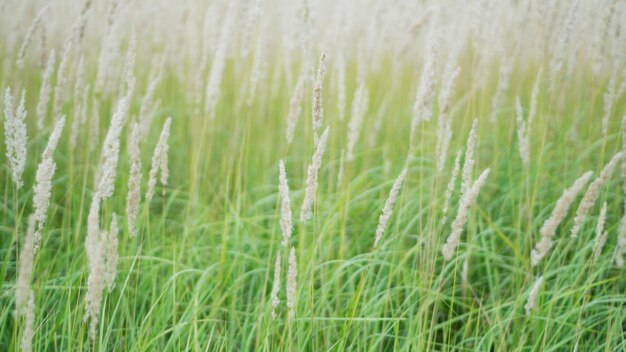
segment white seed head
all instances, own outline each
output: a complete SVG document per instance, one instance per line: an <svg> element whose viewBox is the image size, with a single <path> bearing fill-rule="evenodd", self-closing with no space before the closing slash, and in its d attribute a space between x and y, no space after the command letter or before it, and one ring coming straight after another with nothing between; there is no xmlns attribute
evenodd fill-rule
<svg viewBox="0 0 626 352"><path fill-rule="evenodd" d="M593 174L592 171L588 171L576 180L571 187L565 189L556 204L550 217L545 221L540 230L541 238L531 253L531 266L535 267L539 264L541 260L549 251L552 245L552 239L555 234L557 228L567 214L569 208L585 185L589 182Z"/></svg>
<svg viewBox="0 0 626 352"><path fill-rule="evenodd" d="M301 114L302 110L302 102L304 95L304 86L306 79L304 71L300 76L292 94L290 101L289 114L288 112L286 135L286 139L288 146L292 143L296 126Z"/></svg>
<svg viewBox="0 0 626 352"><path fill-rule="evenodd" d="M130 167L128 183L128 189L126 210L127 226L131 237L135 236L137 232L136 225L136 221L138 216L141 197L140 193L141 173L141 163L140 148L139 144L140 140L140 129L138 124L134 122L128 145L128 150L130 162Z"/></svg>
<svg viewBox="0 0 626 352"><path fill-rule="evenodd" d="M604 230L604 226L606 218L607 208L607 204L608 203L604 202L600 213L598 217L596 229L596 235L594 243L593 256L593 260L595 261L599 258L606 243L608 237L608 233Z"/></svg>
<svg viewBox="0 0 626 352"><path fill-rule="evenodd" d="M484 184L490 172L489 168L483 171L483 172L470 188L462 197L460 201L458 210L455 219L452 223L452 228L451 233L447 239L442 249L442 252L444 259L449 261L453 257L454 253L460 242L460 237L467 220L468 214L470 209L476 201L480 190Z"/></svg>
<svg viewBox="0 0 626 352"><path fill-rule="evenodd" d="M280 160L279 165L279 188L281 208L281 216L282 246L286 247L292 234L292 212L290 203L289 192L289 188L284 164L283 160Z"/></svg>
<svg viewBox="0 0 626 352"><path fill-rule="evenodd" d="M527 125L523 115L523 111L519 97L516 97L515 107L517 119L516 118L517 126L518 146L520 157L525 167L528 167L530 155L529 148L529 139Z"/></svg>
<svg viewBox="0 0 626 352"><path fill-rule="evenodd" d="M322 102L324 76L326 69L326 53L322 53L318 66L317 75L314 86L312 108L312 116L313 118L312 123L314 134L315 140L315 144L319 143L318 142L317 131L321 128L323 121L323 100Z"/></svg>
<svg viewBox="0 0 626 352"><path fill-rule="evenodd" d="M540 277L536 279L531 288L528 297L527 302L524 308L525 308L526 315L529 316L534 308L540 292L541 286L543 282L543 276L540 276Z"/></svg>
<svg viewBox="0 0 626 352"><path fill-rule="evenodd" d="M118 159L119 159L120 135L128 115L130 100L130 96L125 96L119 100L117 107L113 115L110 126L104 141L101 154L101 159L100 170L96 181L97 187L97 191L102 199L106 199L112 196L114 190Z"/></svg>
<svg viewBox="0 0 626 352"><path fill-rule="evenodd" d="M25 309L25 323L22 334L21 343L20 342L21 351L26 352L32 351L32 342L34 335L35 311L34 296L33 292L29 290L29 294L27 303Z"/></svg>
<svg viewBox="0 0 626 352"><path fill-rule="evenodd" d="M169 175L168 168L168 149L169 151L168 141L170 132L170 128L172 119L169 117L164 124L160 137L153 154L151 168L149 174L148 189L146 193L146 200L149 204L153 197L157 182L157 175L160 170L161 173L161 183L163 186L167 185L168 175Z"/></svg>
<svg viewBox="0 0 626 352"><path fill-rule="evenodd" d="M394 183L387 199L382 210L382 212L379 218L379 223L376 230L375 237L374 248L377 248L387 226L389 220L392 214L394 205L397 199L398 195L407 173L407 166L405 166L398 177Z"/></svg>
<svg viewBox="0 0 626 352"><path fill-rule="evenodd" d="M44 122L47 114L49 99L50 101L51 87L51 79L54 72L55 62L55 52L53 48L47 60L46 68L43 74L42 80L42 84L40 90L40 94L38 103L37 108L37 128L41 130L44 126Z"/></svg>
<svg viewBox="0 0 626 352"><path fill-rule="evenodd" d="M27 144L27 128L25 120L27 113L25 109L25 90L22 91L20 102L16 111L13 111L13 100L10 89L8 87L5 92L4 105L5 116L4 121L5 132L6 154L11 172L12 179L15 184L17 189L20 189L23 185L22 175L26 164Z"/></svg>
<svg viewBox="0 0 626 352"><path fill-rule="evenodd" d="M442 226L447 222L447 213L449 209L449 206L456 181L458 177L460 166L460 161L462 154L462 150L459 150L456 156L453 169L452 174L446 188L444 203L442 214Z"/></svg>
<svg viewBox="0 0 626 352"><path fill-rule="evenodd" d="M613 170L617 164L622 158L622 153L620 152L613 156L611 160L606 165L597 178L591 183L578 208L576 214L574 221L574 225L571 231L571 237L576 237L589 211L596 201L600 194L600 190L609 178Z"/></svg>
<svg viewBox="0 0 626 352"><path fill-rule="evenodd" d="M296 262L295 249L292 247L290 251L287 278L286 295L287 299L288 315L289 322L291 323L295 317L296 298L297 290L296 282L297 278L297 266Z"/></svg>
<svg viewBox="0 0 626 352"><path fill-rule="evenodd" d="M474 119L472 127L468 137L463 167L461 177L462 175L461 184L461 197L469 190L472 182L472 175L473 167L475 163L474 156L475 148L477 137L477 124L478 120Z"/></svg>
<svg viewBox="0 0 626 352"><path fill-rule="evenodd" d="M321 166L322 159L324 154L329 132L329 127L327 127L317 143L315 152L313 153L311 164L308 166L306 183L305 196L301 207L300 216L300 221L304 222L312 217L312 207L317 186L318 173Z"/></svg>
<svg viewBox="0 0 626 352"><path fill-rule="evenodd" d="M15 297L16 299L16 312L18 316L22 316L28 300L31 293L30 284L32 274L35 251L35 224L34 217L30 216L28 219L28 225L22 249L20 253L17 274Z"/></svg>
<svg viewBox="0 0 626 352"><path fill-rule="evenodd" d="M115 279L118 260L118 232L117 217L115 213L113 213L109 230L104 233L103 239L105 242L103 246L106 248L105 255L105 267L104 280L109 292L111 292L115 284Z"/></svg>
<svg viewBox="0 0 626 352"><path fill-rule="evenodd" d="M49 206L52 186L52 178L56 170L56 164L52 157L57 145L65 123L65 115L56 122L55 127L49 138L48 143L43 153L41 161L37 168L35 185L33 194L34 218L37 224L37 229L35 237L35 248L37 248L39 241L46 219L46 212Z"/></svg>
<svg viewBox="0 0 626 352"><path fill-rule="evenodd" d="M366 112L369 98L367 89L363 83L357 89L354 96L352 105L351 118L348 126L347 147L346 152L347 150L346 158L348 162L352 162L354 159L354 148L358 139L360 130L363 124L363 118Z"/></svg>
<svg viewBox="0 0 626 352"><path fill-rule="evenodd" d="M279 251L276 258L274 272L274 277L271 294L271 303L272 311L271 313L272 319L276 319L277 316L276 311L277 308L280 303L279 297L278 297L280 289L281 267L281 256Z"/></svg>

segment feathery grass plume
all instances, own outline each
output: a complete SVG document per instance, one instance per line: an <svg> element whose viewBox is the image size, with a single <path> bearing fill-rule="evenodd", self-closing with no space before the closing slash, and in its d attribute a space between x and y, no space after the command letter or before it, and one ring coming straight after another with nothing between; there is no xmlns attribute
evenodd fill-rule
<svg viewBox="0 0 626 352"><path fill-rule="evenodd" d="M614 104L619 97L616 93L617 78L618 74L618 66L617 62L614 66L613 72L609 81L608 85L604 94L603 116L602 123L602 132L604 137L608 136L608 132L611 114L612 113Z"/></svg>
<svg viewBox="0 0 626 352"><path fill-rule="evenodd" d="M429 51L427 56L416 93L414 104L412 109L411 138L410 146L413 147L415 130L421 121L430 121L432 115L432 104L435 94L436 76L436 68L435 68L439 47L440 34L437 28L435 29L431 38Z"/></svg>
<svg viewBox="0 0 626 352"><path fill-rule="evenodd" d="M598 21L599 25L595 30L592 37L592 46L590 52L592 59L592 73L595 78L600 74L603 64L603 60L605 57L604 49L607 35L611 24L612 16L615 12L615 6L616 0L612 0L602 6L602 12Z"/></svg>
<svg viewBox="0 0 626 352"><path fill-rule="evenodd" d="M32 291L30 291L28 300L25 309L25 323L22 335L20 346L22 352L28 352L32 351L32 342L34 335L35 312L34 295Z"/></svg>
<svg viewBox="0 0 626 352"><path fill-rule="evenodd" d="M72 42L71 37L65 41L61 58L58 69L57 74L56 84L54 89L53 112L53 116L59 116L62 108L65 101L65 91L67 83L68 70L68 66L70 57L70 53L72 46Z"/></svg>
<svg viewBox="0 0 626 352"><path fill-rule="evenodd" d="M87 90L85 86L84 79L84 57L80 57L76 73L76 79L74 87L74 98L72 129L70 140L71 145L75 145L78 137L79 128L83 121L81 121L83 108L83 104L85 104L84 98L85 90Z"/></svg>
<svg viewBox="0 0 626 352"><path fill-rule="evenodd" d="M626 193L626 114L622 119L622 150L621 155L622 153L621 169L623 181L622 186L624 193Z"/></svg>
<svg viewBox="0 0 626 352"><path fill-rule="evenodd" d="M346 65L344 56L341 52L338 56L336 64L337 94L338 119L342 122L345 116L346 102Z"/></svg>
<svg viewBox="0 0 626 352"><path fill-rule="evenodd" d="M525 120L523 115L523 111L519 97L516 97L515 106L516 114L518 145L519 154L523 164L526 167L528 167L530 155L529 157L529 145L528 126Z"/></svg>
<svg viewBox="0 0 626 352"><path fill-rule="evenodd" d="M314 85L313 97L312 106L312 123L314 134L314 141L317 146L318 143L318 131L321 127L323 122L323 103L322 99L323 91L323 85L326 68L326 53L324 52L321 56L319 62L316 79Z"/></svg>
<svg viewBox="0 0 626 352"><path fill-rule="evenodd" d="M23 69L24 65L24 61L25 53L31 41L32 36L38 25L41 21L45 12L48 8L51 2L49 2L43 6L29 27L20 47L17 57L16 62L18 69Z"/></svg>
<svg viewBox="0 0 626 352"><path fill-rule="evenodd" d="M161 183L163 186L167 185L168 173L168 142L170 131L171 121L171 117L168 117L163 127L160 137L153 154L151 168L149 174L148 189L145 196L147 202L149 203L153 198L157 181L157 175L160 169L161 173Z"/></svg>
<svg viewBox="0 0 626 352"><path fill-rule="evenodd" d="M595 261L599 258L606 243L608 237L608 233L604 229L604 225L606 217L607 208L607 204L608 203L604 202L599 216L597 221L596 232L596 237L594 241L593 260Z"/></svg>
<svg viewBox="0 0 626 352"><path fill-rule="evenodd" d="M462 171L461 186L461 198L468 191L471 186L472 180L472 174L474 163L475 165L474 155L477 138L478 119L474 119L472 127L469 134L467 142L466 149Z"/></svg>
<svg viewBox="0 0 626 352"><path fill-rule="evenodd" d="M626 253L626 212L622 218L618 230L617 244L615 250L615 263L618 268L623 268L626 263L624 256Z"/></svg>
<svg viewBox="0 0 626 352"><path fill-rule="evenodd" d="M504 57L501 63L499 75L499 80L497 86L496 91L492 99L492 105L491 109L490 122L496 122L498 115L498 111L501 105L505 95L509 88L510 82L510 77L512 69L512 63L510 58Z"/></svg>
<svg viewBox="0 0 626 352"><path fill-rule="evenodd" d="M245 58L249 55L250 51L251 41L252 43L253 32L257 27L259 20L262 16L263 12L263 0L255 0L254 8L246 8L247 15L242 35L242 44L240 54L240 58Z"/></svg>
<svg viewBox="0 0 626 352"><path fill-rule="evenodd" d="M87 229L87 235L85 241L86 252L88 260L89 269L89 273L87 285L87 292L85 296L85 320L90 320L89 336L93 342L96 336L96 330L100 314L101 301L103 292L105 285L105 247L102 245L99 221L99 217L101 198L97 191L93 197L88 214Z"/></svg>
<svg viewBox="0 0 626 352"><path fill-rule="evenodd" d="M341 189L340 188L344 175L344 166L345 152L343 148L341 151L340 159L339 168L337 176L337 189Z"/></svg>
<svg viewBox="0 0 626 352"><path fill-rule="evenodd" d="M379 223L377 227L375 235L374 248L377 248L387 226L389 220L392 214L394 205L396 201L401 187L403 183L407 173L408 168L406 164L398 177L394 183L387 199L382 210L382 212L379 218Z"/></svg>
<svg viewBox="0 0 626 352"><path fill-rule="evenodd" d="M279 190L281 202L281 228L283 237L281 242L283 247L286 247L290 238L292 234L292 212L290 203L289 192L289 188L284 164L283 160L280 160L279 165Z"/></svg>
<svg viewBox="0 0 626 352"><path fill-rule="evenodd" d="M450 114L451 98L453 93L456 80L460 72L460 67L453 68L453 62L451 57L447 63L445 69L444 78L438 99L439 110L437 136L436 154L437 156L437 171L441 172L444 168L450 140L452 136L451 119Z"/></svg>
<svg viewBox="0 0 626 352"><path fill-rule="evenodd" d="M549 65L550 71L549 81L551 92L555 89L555 85L557 77L563 66L563 62L566 50L569 43L573 27L577 16L579 1L577 0L572 5L561 32L552 52L552 54Z"/></svg>
<svg viewBox="0 0 626 352"><path fill-rule="evenodd" d="M61 116L57 121L42 155L42 160L38 166L36 174L35 183L33 194L34 218L37 224L37 229L34 236L34 249L38 248L38 246L46 219L46 212L49 206L52 186L52 178L56 170L56 164L52 157L58 143L62 131L65 124L65 116Z"/></svg>
<svg viewBox="0 0 626 352"><path fill-rule="evenodd" d="M119 91L128 96L132 96L134 92L136 81L133 71L134 71L136 58L136 35L134 29L133 29L130 37L127 51L124 65L122 81L120 82L120 86Z"/></svg>
<svg viewBox="0 0 626 352"><path fill-rule="evenodd" d="M286 137L287 145L289 145L293 142L295 128L300 117L302 110L302 102L304 95L304 86L306 79L306 75L303 69L303 71L299 77L296 85L291 97L287 122Z"/></svg>
<svg viewBox="0 0 626 352"><path fill-rule="evenodd" d="M536 304L536 302L540 292L541 286L543 282L543 276L541 276L536 279L531 288L528 297L526 305L524 306L526 315L529 317Z"/></svg>
<svg viewBox="0 0 626 352"><path fill-rule="evenodd" d="M112 196L114 190L118 159L119 159L120 135L128 115L130 100L130 96L124 96L118 102L117 107L113 115L112 120L103 144L100 160L100 169L96 179L97 191L102 199L106 199Z"/></svg>
<svg viewBox="0 0 626 352"><path fill-rule="evenodd" d="M156 74L151 78L146 92L143 98L139 114L139 122L142 140L146 137L152 124L152 121L160 104L159 101L154 102L154 98L156 91L156 89L162 78L162 64L157 64L159 68L156 70Z"/></svg>
<svg viewBox="0 0 626 352"><path fill-rule="evenodd" d="M612 158L606 165L599 175L590 185L582 200L581 201L576 213L574 221L574 225L571 231L571 237L576 237L589 211L596 201L600 193L600 189L609 178L613 170L622 157L622 152L615 154Z"/></svg>
<svg viewBox="0 0 626 352"><path fill-rule="evenodd" d="M20 253L17 274L15 298L16 306L16 316L22 316L30 294L31 293L30 284L32 274L35 250L34 246L35 226L34 216L29 216L28 221L28 225L22 249Z"/></svg>
<svg viewBox="0 0 626 352"><path fill-rule="evenodd" d="M10 166L12 180L15 184L17 189L21 189L23 185L23 181L22 177L26 163L27 145L27 128L25 120L27 113L25 107L25 90L22 91L20 102L16 111L13 111L13 99L11 94L10 87L5 90L4 107L5 116L4 121L6 152L6 156Z"/></svg>
<svg viewBox="0 0 626 352"><path fill-rule="evenodd" d="M449 207L449 205L456 181L460 168L460 159L462 155L462 150L459 150L456 156L453 169L452 174L446 188L444 204L442 212L442 220L440 224L445 225L447 221L447 214Z"/></svg>
<svg viewBox="0 0 626 352"><path fill-rule="evenodd" d="M556 230L567 214L569 208L585 185L589 182L593 174L592 171L588 171L576 180L572 185L572 186L564 190L561 196L558 200L549 218L545 221L540 230L541 238L534 248L531 252L531 266L536 267L549 251L552 245L552 239L556 232Z"/></svg>
<svg viewBox="0 0 626 352"><path fill-rule="evenodd" d="M45 70L43 74L42 80L42 84L40 90L40 94L38 103L37 108L37 128L41 130L44 126L45 118L47 114L49 99L50 101L51 87L51 79L54 72L55 62L55 52L53 48L48 57Z"/></svg>
<svg viewBox="0 0 626 352"><path fill-rule="evenodd" d="M266 36L265 32L262 29L257 43L255 50L253 66L252 65L248 87L248 96L245 104L249 107L253 104L257 89L258 83L262 75L265 64L266 66L265 58Z"/></svg>
<svg viewBox="0 0 626 352"><path fill-rule="evenodd" d="M216 114L217 103L219 99L220 91L220 86L222 81L223 73L225 67L228 45L231 40L231 35L234 13L234 4L230 2L226 15L218 43L218 45L211 68L205 91L204 114L210 119L214 119Z"/></svg>
<svg viewBox="0 0 626 352"><path fill-rule="evenodd" d="M113 0L110 5L107 11L107 22L104 36L102 40L101 49L99 54L95 85L94 86L94 90L97 95L100 95L107 92L110 87L110 80L112 73L112 68L116 66L113 61L118 50L116 46L118 41L114 34L114 27L116 20L122 17L116 14L118 6L119 0Z"/></svg>
<svg viewBox="0 0 626 352"><path fill-rule="evenodd" d="M475 203L481 188L484 184L490 172L489 168L484 171L462 197L460 201L458 210L455 218L451 226L452 230L442 249L442 253L445 259L449 261L453 257L454 253L460 242L460 237L467 220L469 210Z"/></svg>
<svg viewBox="0 0 626 352"><path fill-rule="evenodd" d="M290 325L295 317L296 298L297 286L296 280L297 278L297 267L296 260L295 251L294 247L291 247L289 258L286 289L287 304L288 310L288 318Z"/></svg>
<svg viewBox="0 0 626 352"><path fill-rule="evenodd" d="M115 285L116 270L118 261L118 230L117 217L115 213L113 213L111 223L108 231L104 232L103 241L106 241L102 246L106 248L105 257L105 265L104 282L110 293Z"/></svg>
<svg viewBox="0 0 626 352"><path fill-rule="evenodd" d="M280 289L281 267L281 256L280 251L278 251L275 263L274 273L274 277L271 294L271 305L272 309L271 314L272 319L276 319L277 315L276 310L280 302L279 297L278 297Z"/></svg>
<svg viewBox="0 0 626 352"><path fill-rule="evenodd" d="M469 251L465 256L462 267L461 274L461 280L462 286L465 290L469 285L468 275L469 271Z"/></svg>
<svg viewBox="0 0 626 352"><path fill-rule="evenodd" d="M307 172L305 195L301 208L300 215L300 221L303 222L310 219L312 215L312 207L317 186L317 182L318 172L321 166L322 159L324 154L329 132L329 127L327 127L316 145L316 149L312 157L311 163L308 167Z"/></svg>
<svg viewBox="0 0 626 352"><path fill-rule="evenodd" d="M531 126L537 114L538 102L538 98L540 90L541 85L541 81L543 73L543 65L539 70L536 77L531 94L530 106L529 110L528 119L528 125Z"/></svg>
<svg viewBox="0 0 626 352"><path fill-rule="evenodd" d="M347 150L346 158L348 162L352 162L354 158L353 152L363 123L363 118L366 112L369 98L367 89L363 83L361 83L355 93L353 100L351 114L351 118L348 127Z"/></svg>
<svg viewBox="0 0 626 352"><path fill-rule="evenodd" d="M128 151L130 162L130 167L128 183L128 189L126 210L127 226L131 237L135 236L137 232L136 225L141 197L140 193L141 173L141 165L140 148L139 144L140 140L140 130L138 124L134 122L128 144Z"/></svg>

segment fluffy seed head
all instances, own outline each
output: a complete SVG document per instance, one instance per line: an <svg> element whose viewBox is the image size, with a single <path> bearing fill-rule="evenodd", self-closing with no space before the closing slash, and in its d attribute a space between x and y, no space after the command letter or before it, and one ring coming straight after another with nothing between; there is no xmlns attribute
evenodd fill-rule
<svg viewBox="0 0 626 352"><path fill-rule="evenodd" d="M552 240L557 228L567 214L568 210L582 189L588 182L593 174L592 171L588 171L576 180L572 186L563 191L563 193L557 202L550 217L545 221L540 230L541 238L531 253L531 266L537 266L541 260L549 251L552 245Z"/></svg>
<svg viewBox="0 0 626 352"><path fill-rule="evenodd" d="M452 231L442 249L442 253L445 260L449 260L453 258L454 253L460 242L460 237L468 217L469 210L474 203L475 203L481 188L485 182L490 172L490 168L483 171L483 172L466 193L461 198L456 217L452 224Z"/></svg>
<svg viewBox="0 0 626 352"><path fill-rule="evenodd" d="M289 114L288 112L286 135L286 139L288 146L292 143L296 126L301 114L302 110L302 102L304 95L305 73L304 75L304 71L300 76L292 94L290 101Z"/></svg>
<svg viewBox="0 0 626 352"><path fill-rule="evenodd" d="M20 189L23 185L22 175L26 164L27 144L27 129L25 120L27 113L25 109L25 90L22 91L20 102L18 106L17 111L13 112L13 99L11 94L10 87L5 90L4 107L5 117L4 121L6 150L6 155L11 172L12 179L15 184L17 189Z"/></svg>
<svg viewBox="0 0 626 352"><path fill-rule="evenodd" d="M296 289L297 269L296 262L295 249L292 247L290 251L287 279L286 294L287 298L288 316L289 322L291 323L295 317L296 298L296 294L297 288Z"/></svg>
<svg viewBox="0 0 626 352"><path fill-rule="evenodd" d="M276 310L280 302L278 295L280 290L281 266L281 256L279 251L276 258L274 272L274 277L271 294L271 304L272 310L271 314L273 320L277 318Z"/></svg>
<svg viewBox="0 0 626 352"><path fill-rule="evenodd" d="M279 165L279 188L281 207L281 228L283 237L282 238L282 246L286 247L290 238L292 234L292 214L289 195L289 188L284 164L283 160L280 160Z"/></svg>
<svg viewBox="0 0 626 352"><path fill-rule="evenodd" d="M168 148L169 150L168 142L170 131L171 121L171 117L169 117L164 124L160 137L153 154L151 168L149 174L148 189L146 193L146 201L149 202L152 200L156 186L158 172L161 171L161 183L163 186L167 185L168 175Z"/></svg>
<svg viewBox="0 0 626 352"><path fill-rule="evenodd" d="M312 111L313 120L312 121L315 139L315 145L318 141L317 136L317 131L321 128L323 121L323 105L322 101L323 85L324 77L326 69L326 53L322 53L319 63L318 67L316 80L314 86L313 96Z"/></svg>
<svg viewBox="0 0 626 352"><path fill-rule="evenodd" d="M389 195L386 201L379 219L379 223L376 230L375 237L374 248L377 248L386 228L393 211L393 207L395 203L402 185L407 173L407 166L405 166L398 177L395 181L393 185Z"/></svg>
<svg viewBox="0 0 626 352"><path fill-rule="evenodd" d="M541 286L543 282L543 276L540 276L540 277L536 279L531 288L529 293L527 302L524 308L525 308L526 315L529 316L534 308L536 304L537 299L539 295Z"/></svg>
<svg viewBox="0 0 626 352"><path fill-rule="evenodd" d="M324 154L329 132L329 127L327 127L317 143L315 153L313 154L311 163L308 168L307 173L305 196L301 207L300 216L300 221L304 222L312 217L312 207L316 189L317 187L317 182L318 172L321 166L322 159Z"/></svg>
<svg viewBox="0 0 626 352"><path fill-rule="evenodd" d="M44 126L45 118L47 114L48 104L50 99L51 89L51 78L53 74L55 65L55 53L53 48L47 60L46 68L43 74L42 83L40 91L39 101L37 107L37 128L41 130Z"/></svg>
<svg viewBox="0 0 626 352"><path fill-rule="evenodd" d="M131 237L135 236L137 232L136 226L136 222L138 215L141 196L140 194L141 172L141 162L139 142L140 142L140 131L138 123L134 123L128 144L128 150L130 161L130 169L128 183L128 190L126 210L127 226Z"/></svg>
<svg viewBox="0 0 626 352"><path fill-rule="evenodd" d="M597 178L591 183L578 208L576 214L574 221L574 225L571 231L571 236L576 237L589 211L596 201L599 196L601 188L609 178L613 170L617 164L622 158L622 153L620 152L615 155L606 165Z"/></svg>

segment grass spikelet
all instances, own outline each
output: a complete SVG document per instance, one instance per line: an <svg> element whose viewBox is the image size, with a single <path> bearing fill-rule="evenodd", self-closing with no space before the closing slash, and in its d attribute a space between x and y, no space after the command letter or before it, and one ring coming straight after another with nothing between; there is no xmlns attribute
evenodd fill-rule
<svg viewBox="0 0 626 352"><path fill-rule="evenodd" d="M55 62L55 52L53 48L48 57L45 70L43 74L42 80L42 84L40 90L40 94L38 103L37 108L37 128L41 130L44 126L45 119L47 114L49 99L50 101L51 87L51 82L52 76L54 72Z"/></svg>
<svg viewBox="0 0 626 352"><path fill-rule="evenodd" d="M357 89L353 99L351 117L348 127L347 149L346 160L351 163L354 159L354 150L363 122L363 118L366 112L368 103L368 94L367 89L363 83Z"/></svg>
<svg viewBox="0 0 626 352"><path fill-rule="evenodd" d="M543 282L543 276L539 276L541 277L537 278L530 289L526 305L524 306L526 315L529 316L535 307L537 300L539 297L540 290Z"/></svg>
<svg viewBox="0 0 626 352"><path fill-rule="evenodd" d="M295 250L292 246L290 251L288 268L287 279L286 292L289 324L292 324L293 320L295 317L296 300L297 288L297 268Z"/></svg>
<svg viewBox="0 0 626 352"><path fill-rule="evenodd" d="M20 102L16 111L13 111L13 100L10 89L8 87L5 92L4 105L5 116L4 121L6 151L6 155L11 172L11 176L15 185L18 190L23 186L23 181L22 177L26 163L27 145L27 128L25 119L27 114L25 107L25 90L22 91Z"/></svg>
<svg viewBox="0 0 626 352"><path fill-rule="evenodd" d="M405 166L397 178L394 183L387 199L382 210L379 220L375 235L374 248L377 248L381 240L393 211L393 208L398 196L400 190L406 176L408 168L409 167Z"/></svg>
<svg viewBox="0 0 626 352"><path fill-rule="evenodd" d="M130 162L130 168L128 182L128 190L126 208L126 213L127 225L130 236L133 237L137 234L136 222L138 215L141 196L140 192L141 176L141 159L139 141L140 143L140 129L138 124L134 122L128 144L128 151Z"/></svg>
<svg viewBox="0 0 626 352"><path fill-rule="evenodd" d="M157 182L157 175L160 170L161 174L160 181L163 186L167 185L168 175L168 142L170 131L171 121L171 117L169 117L164 124L160 137L153 154L151 168L149 174L148 188L145 196L146 198L146 202L149 203L153 198Z"/></svg>
<svg viewBox="0 0 626 352"><path fill-rule="evenodd" d="M571 232L571 237L577 237L583 223L589 211L596 201L599 196L601 188L609 178L613 170L622 157L622 153L620 152L613 156L611 159L606 165L599 175L590 185L578 207Z"/></svg>
<svg viewBox="0 0 626 352"><path fill-rule="evenodd" d="M287 246L292 234L292 213L289 195L289 188L284 164L283 160L280 160L279 165L279 189L281 208L281 221L282 241L281 243L283 247Z"/></svg>
<svg viewBox="0 0 626 352"><path fill-rule="evenodd" d="M323 109L323 85L326 68L326 53L322 53L319 62L316 79L314 85L312 107L312 123L314 134L314 141L317 146L318 143L318 130L322 127L323 121L324 110Z"/></svg>
<svg viewBox="0 0 626 352"><path fill-rule="evenodd" d="M592 171L588 171L576 180L572 186L563 191L563 193L557 202L550 217L545 221L540 230L541 238L531 253L531 266L537 266L541 260L548 252L552 245L552 239L556 232L556 230L567 214L569 208L585 185L589 182L593 174Z"/></svg>
<svg viewBox="0 0 626 352"><path fill-rule="evenodd" d="M274 276L271 294L271 305L272 309L271 314L272 320L277 318L276 308L277 309L280 302L279 297L278 297L280 289L281 269L281 257L280 252L277 252L275 263L274 272Z"/></svg>
<svg viewBox="0 0 626 352"><path fill-rule="evenodd" d="M445 196L444 201L444 205L442 211L442 219L441 224L445 225L447 221L447 214L448 210L455 184L458 177L460 166L460 161L462 154L462 150L459 150L456 156L452 173L449 181L446 188Z"/></svg>
<svg viewBox="0 0 626 352"><path fill-rule="evenodd" d="M304 222L310 219L312 215L312 207L317 186L318 173L321 166L322 160L325 150L329 132L329 127L327 127L316 145L316 149L312 157L311 164L308 166L305 192L305 196L301 207L300 216L300 222Z"/></svg>
<svg viewBox="0 0 626 352"><path fill-rule="evenodd" d="M490 172L490 169L485 169L467 192L462 196L455 220L452 223L452 228L451 233L447 239L442 249L442 252L444 259L449 261L453 257L454 253L460 242L460 237L466 222L470 208L476 201L479 192Z"/></svg>

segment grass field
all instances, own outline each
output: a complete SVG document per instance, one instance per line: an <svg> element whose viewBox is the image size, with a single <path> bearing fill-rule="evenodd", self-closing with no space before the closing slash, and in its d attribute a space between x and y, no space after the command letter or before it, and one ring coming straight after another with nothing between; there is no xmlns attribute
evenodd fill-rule
<svg viewBox="0 0 626 352"><path fill-rule="evenodd" d="M502 1L412 3L404 1L212 1L153 2L0 0L0 87L4 96L0 175L0 351L622 351L626 350L626 144L626 43L623 32L626 10L623 2L556 1L551 5ZM288 187L279 190L281 160ZM56 127L60 135L56 148L49 143ZM18 108L23 90L25 114Z"/></svg>

